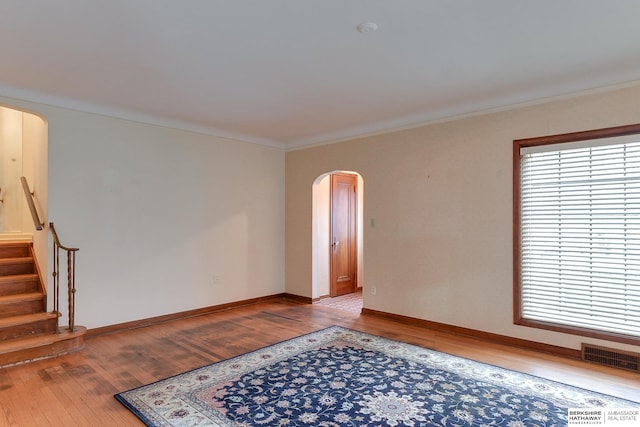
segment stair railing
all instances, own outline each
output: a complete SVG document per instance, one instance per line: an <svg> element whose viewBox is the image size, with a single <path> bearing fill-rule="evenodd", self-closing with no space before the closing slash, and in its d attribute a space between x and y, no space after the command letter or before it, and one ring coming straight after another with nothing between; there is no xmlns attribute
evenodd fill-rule
<svg viewBox="0 0 640 427"><path fill-rule="evenodd" d="M31 191L27 182L26 178L23 176L20 178L25 195L27 202L29 208L33 219L35 229L39 231L43 229L44 222L41 221L34 201L35 193Z"/></svg>
<svg viewBox="0 0 640 427"><path fill-rule="evenodd" d="M75 328L75 295L76 291L75 284L75 264L76 252L80 249L67 247L61 244L55 229L54 224L50 222L49 225L53 238L53 273L54 303L54 312L60 316L59 305L59 292L60 250L66 251L67 275L68 314L68 330L73 332Z"/></svg>

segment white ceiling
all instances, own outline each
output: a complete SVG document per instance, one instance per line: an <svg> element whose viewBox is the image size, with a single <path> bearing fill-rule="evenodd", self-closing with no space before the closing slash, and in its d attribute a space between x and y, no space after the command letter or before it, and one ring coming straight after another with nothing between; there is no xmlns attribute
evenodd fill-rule
<svg viewBox="0 0 640 427"><path fill-rule="evenodd" d="M640 80L640 0L111 0L0 0L0 95L199 131L246 141L288 148L337 140L505 106ZM363 34L356 30L359 22L377 22L379 31Z"/></svg>

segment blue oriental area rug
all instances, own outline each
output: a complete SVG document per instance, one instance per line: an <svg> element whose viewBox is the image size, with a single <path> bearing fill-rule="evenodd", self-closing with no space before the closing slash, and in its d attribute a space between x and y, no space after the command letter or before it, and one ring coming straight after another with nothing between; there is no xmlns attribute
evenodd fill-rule
<svg viewBox="0 0 640 427"><path fill-rule="evenodd" d="M639 409L640 404L462 358L356 331L335 326L115 395L117 399L149 426L493 426L520 427L547 426L568 426L569 408L594 408Z"/></svg>

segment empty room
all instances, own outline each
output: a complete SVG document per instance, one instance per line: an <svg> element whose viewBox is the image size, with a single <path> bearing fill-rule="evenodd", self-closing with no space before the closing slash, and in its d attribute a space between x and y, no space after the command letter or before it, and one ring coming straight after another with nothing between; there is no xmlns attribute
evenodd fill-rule
<svg viewBox="0 0 640 427"><path fill-rule="evenodd" d="M485 426L640 425L640 43L640 3L633 0L510 1L362 0L351 1L249 0L0 1L0 314L0 426Z"/></svg>

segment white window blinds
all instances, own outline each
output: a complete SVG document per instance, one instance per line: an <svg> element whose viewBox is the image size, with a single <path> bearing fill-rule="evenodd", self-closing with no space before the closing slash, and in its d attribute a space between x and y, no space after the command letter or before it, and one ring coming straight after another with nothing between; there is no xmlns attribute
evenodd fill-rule
<svg viewBox="0 0 640 427"><path fill-rule="evenodd" d="M524 319L640 337L640 136L629 142L619 143L620 139L603 141L599 140L521 148L520 169L521 269L520 274L521 314Z"/></svg>

